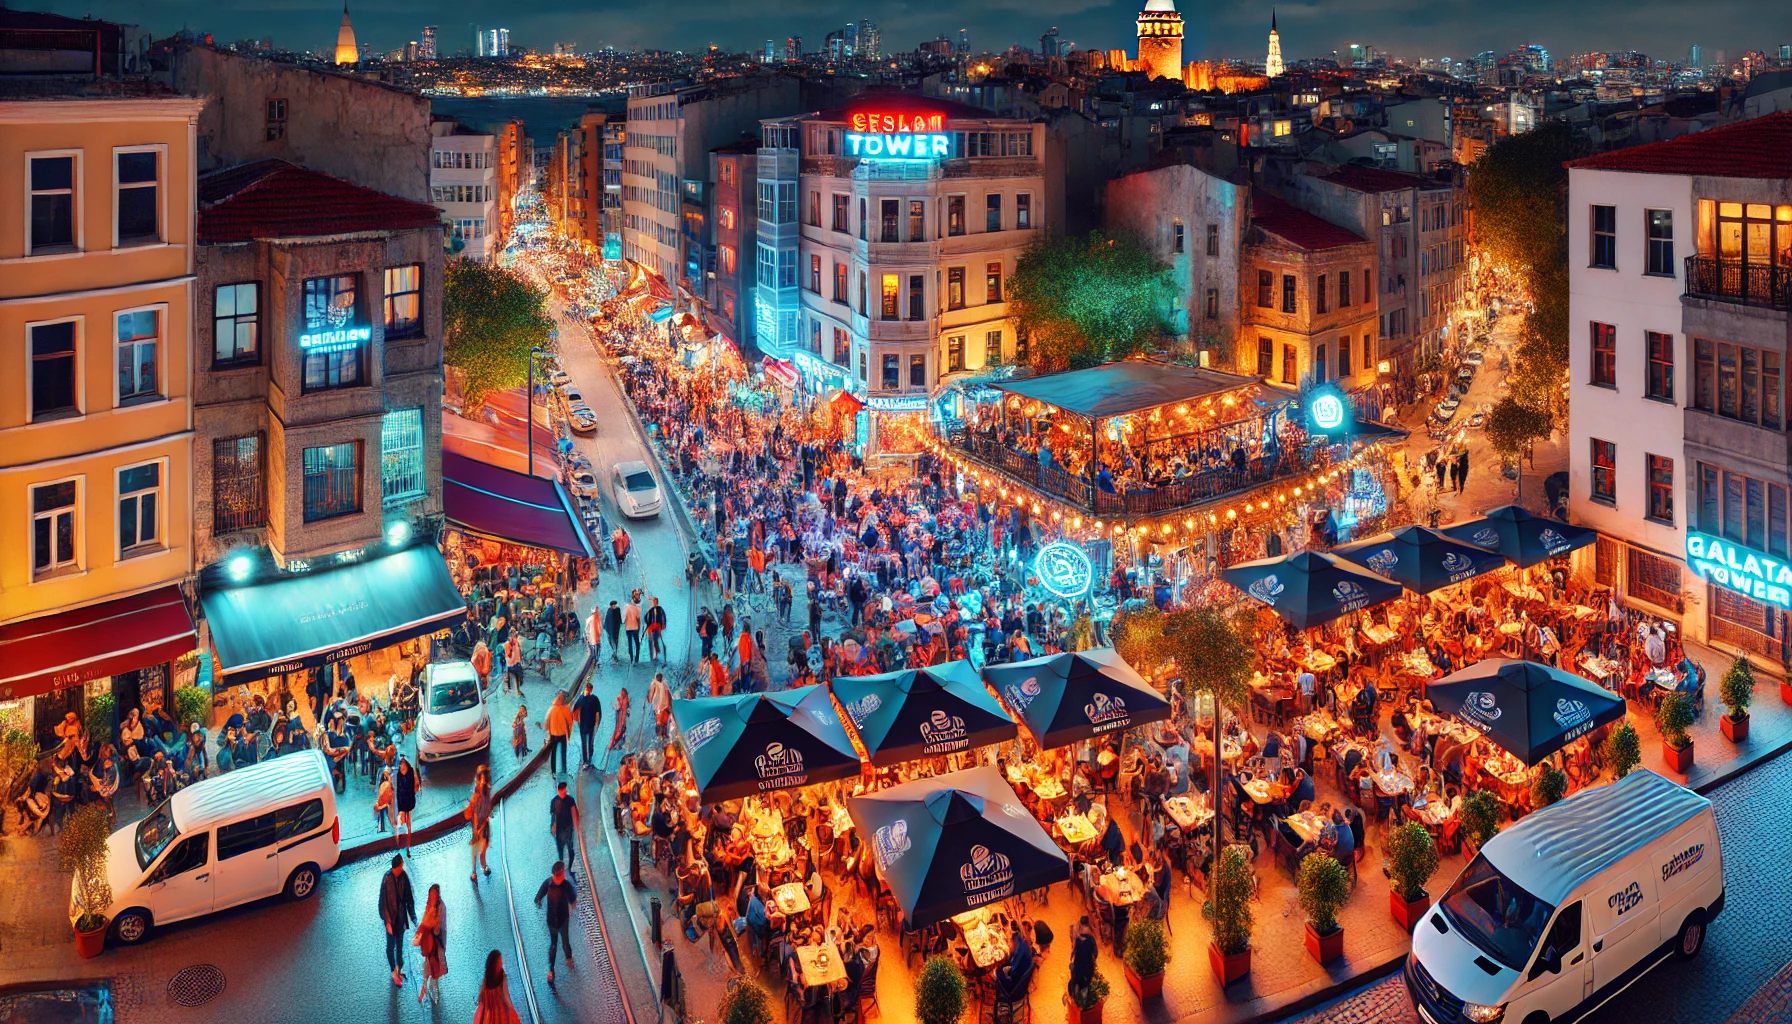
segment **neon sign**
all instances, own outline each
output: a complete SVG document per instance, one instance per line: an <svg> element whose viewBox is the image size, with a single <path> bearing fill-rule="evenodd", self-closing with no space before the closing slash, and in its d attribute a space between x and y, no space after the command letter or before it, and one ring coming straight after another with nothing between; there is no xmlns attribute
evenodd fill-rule
<svg viewBox="0 0 1792 1024"><path fill-rule="evenodd" d="M1035 573L1042 587L1054 595L1066 599L1076 599L1090 592L1093 582L1093 566L1085 552L1079 546L1058 540L1039 549L1035 562Z"/></svg>
<svg viewBox="0 0 1792 1024"><path fill-rule="evenodd" d="M1309 404L1308 413L1313 426L1320 431L1331 431L1343 426L1345 419L1345 409L1343 401L1335 394L1326 393L1318 396Z"/></svg>
<svg viewBox="0 0 1792 1024"><path fill-rule="evenodd" d="M951 135L944 131L945 115L940 113L893 113L862 111L848 114L848 130L844 135L846 156L892 160L928 160L951 157Z"/></svg>
<svg viewBox="0 0 1792 1024"><path fill-rule="evenodd" d="M300 347L308 352L324 353L348 351L358 348L361 344L371 340L371 327L347 327L336 329L314 331L300 334L299 341Z"/></svg>
<svg viewBox="0 0 1792 1024"><path fill-rule="evenodd" d="M941 113L915 114L906 114L871 112L855 112L849 115L850 131L857 133L909 134L922 133L937 133L943 131L945 118Z"/></svg>
<svg viewBox="0 0 1792 1024"><path fill-rule="evenodd" d="M1756 600L1792 610L1792 564L1715 536L1689 530L1685 545L1687 563L1700 576Z"/></svg>

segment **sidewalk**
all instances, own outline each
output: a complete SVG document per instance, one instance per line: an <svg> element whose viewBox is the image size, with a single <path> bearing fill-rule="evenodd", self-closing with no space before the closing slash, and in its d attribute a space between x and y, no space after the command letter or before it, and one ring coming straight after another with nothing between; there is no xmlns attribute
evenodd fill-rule
<svg viewBox="0 0 1792 1024"><path fill-rule="evenodd" d="M1694 747L1694 764L1686 776L1673 771L1666 765L1660 734L1646 706L1632 701L1629 719L1641 740L1642 766L1705 794L1724 782L1792 748L1792 708L1781 697L1778 682L1763 675L1757 676L1747 739L1735 744L1721 734L1719 720L1727 712L1718 693L1718 681L1731 664L1731 656L1696 644L1688 644L1688 654L1707 670L1706 707L1688 731Z"/></svg>

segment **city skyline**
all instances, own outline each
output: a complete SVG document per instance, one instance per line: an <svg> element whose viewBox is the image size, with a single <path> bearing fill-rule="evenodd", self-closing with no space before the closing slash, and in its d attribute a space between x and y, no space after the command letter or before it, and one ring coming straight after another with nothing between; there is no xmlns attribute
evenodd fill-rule
<svg viewBox="0 0 1792 1024"><path fill-rule="evenodd" d="M386 52L417 39L426 24L441 26L441 54L475 53L475 31L504 25L518 45L549 53L557 41L576 40L581 53L603 48L699 51L713 44L728 52L759 53L768 32L778 39L801 35L815 51L829 30L864 17L881 26L885 54L911 50L922 41L966 29L976 52L999 52L1014 44L1034 49L1040 34L1057 24L1061 38L1083 50L1129 46L1140 0L1051 0L1042 4L1000 0L976 12L926 4L841 7L830 13L818 5L755 0L727 5L700 20L669 27L652 9L602 0L591 8L564 11L543 0L526 0L496 9L473 3L350 5L358 38L373 52ZM1541 0L1515 0L1492 11L1381 0L1345 0L1323 7L1315 3L1274 4L1288 61L1325 57L1356 42L1405 58L1468 57L1485 50L1503 53L1526 43L1540 44L1559 57L1582 51L1640 51L1658 59L1684 60L1692 43L1734 58L1750 48L1766 50L1792 39L1792 7L1777 11L1743 0L1721 0L1695 8L1665 5L1644 12L1616 0L1597 0L1569 10ZM54 0L29 7L75 17L87 15L138 24L156 38L184 29L211 33L220 44L246 38L271 39L278 48L329 51L340 11L330 2L230 10L183 0ZM1255 2L1213 11L1185 3L1185 61L1258 54L1269 27L1272 3Z"/></svg>

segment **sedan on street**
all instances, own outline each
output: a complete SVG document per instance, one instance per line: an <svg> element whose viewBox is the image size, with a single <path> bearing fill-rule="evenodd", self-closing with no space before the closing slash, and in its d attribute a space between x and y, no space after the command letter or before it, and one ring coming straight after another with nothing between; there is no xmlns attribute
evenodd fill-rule
<svg viewBox="0 0 1792 1024"><path fill-rule="evenodd" d="M630 461L616 464L613 468L612 477L613 496L623 516L633 519L658 516L662 503L660 489L652 472L644 461Z"/></svg>
<svg viewBox="0 0 1792 1024"><path fill-rule="evenodd" d="M479 685L479 678L469 661L433 663L427 667L422 708L418 719L417 740L418 760L428 763L466 754L488 747L491 735L490 715Z"/></svg>

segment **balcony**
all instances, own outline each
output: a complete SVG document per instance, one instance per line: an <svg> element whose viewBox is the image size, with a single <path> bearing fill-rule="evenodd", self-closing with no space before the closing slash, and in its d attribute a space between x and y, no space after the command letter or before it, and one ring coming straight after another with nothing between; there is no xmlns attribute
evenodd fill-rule
<svg viewBox="0 0 1792 1024"><path fill-rule="evenodd" d="M1710 256L1693 255L1685 258L1686 292L1688 296L1784 310L1792 308L1792 267L1753 263Z"/></svg>

